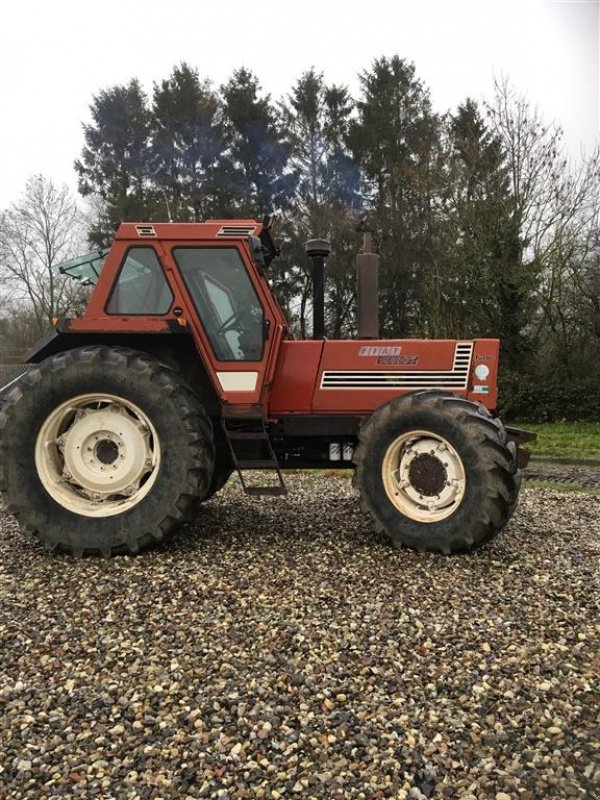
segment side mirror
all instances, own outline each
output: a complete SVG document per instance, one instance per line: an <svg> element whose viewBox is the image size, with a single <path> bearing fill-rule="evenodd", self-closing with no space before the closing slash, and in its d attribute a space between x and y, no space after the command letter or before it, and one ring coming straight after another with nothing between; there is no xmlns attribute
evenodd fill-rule
<svg viewBox="0 0 600 800"><path fill-rule="evenodd" d="M260 241L262 245L262 249L265 265L267 268L273 259L280 254L280 250L276 245L273 238L274 227L276 218L275 215L268 215L263 218L263 227L260 236Z"/></svg>
<svg viewBox="0 0 600 800"><path fill-rule="evenodd" d="M250 252L255 263L261 270L265 269L267 265L265 258L266 253L266 249L264 248L260 238L255 236L249 236L248 240Z"/></svg>

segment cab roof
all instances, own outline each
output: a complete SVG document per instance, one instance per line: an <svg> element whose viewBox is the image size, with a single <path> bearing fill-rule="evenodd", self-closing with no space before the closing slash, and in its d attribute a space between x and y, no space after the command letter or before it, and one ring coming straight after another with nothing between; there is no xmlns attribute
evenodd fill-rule
<svg viewBox="0 0 600 800"><path fill-rule="evenodd" d="M200 240L215 239L219 240L237 238L245 239L249 236L260 236L264 226L262 222L258 222L254 220L208 220L204 222L185 223L177 222L127 222L120 225L115 236L115 240L132 240L147 239L170 240Z"/></svg>

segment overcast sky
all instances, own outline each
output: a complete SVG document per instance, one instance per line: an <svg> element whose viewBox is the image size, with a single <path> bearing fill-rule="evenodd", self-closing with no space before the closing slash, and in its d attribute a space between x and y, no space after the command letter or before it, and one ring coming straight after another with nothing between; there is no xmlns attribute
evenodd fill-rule
<svg viewBox="0 0 600 800"><path fill-rule="evenodd" d="M76 188L72 164L83 148L82 122L87 121L92 96L107 87L138 77L149 93L154 81L167 77L175 63L186 61L219 86L241 65L251 68L274 98L286 93L303 71L313 66L324 72L327 81L347 84L354 93L358 89L357 73L367 68L375 57L397 55L414 61L418 75L430 89L435 110L446 111L468 96L480 99L491 96L494 76L508 75L517 89L535 103L547 119L561 122L572 156L591 151L599 136L599 0L364 0L278 0L207 2L200 0L106 0L74 3L66 0L23 0L3 5L0 56L2 123L0 127L0 209L18 197L29 175L38 173Z"/></svg>

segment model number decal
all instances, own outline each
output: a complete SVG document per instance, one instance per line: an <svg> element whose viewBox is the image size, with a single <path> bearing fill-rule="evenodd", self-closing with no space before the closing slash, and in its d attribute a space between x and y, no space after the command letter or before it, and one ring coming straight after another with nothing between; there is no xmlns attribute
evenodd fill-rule
<svg viewBox="0 0 600 800"><path fill-rule="evenodd" d="M392 355L388 356L382 356L377 359L377 365L392 365L396 366L401 365L417 365L419 362L419 356L413 355Z"/></svg>

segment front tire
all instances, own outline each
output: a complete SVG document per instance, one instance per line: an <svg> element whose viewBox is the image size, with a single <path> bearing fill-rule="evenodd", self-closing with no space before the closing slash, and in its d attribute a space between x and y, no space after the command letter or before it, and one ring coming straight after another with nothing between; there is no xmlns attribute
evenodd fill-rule
<svg viewBox="0 0 600 800"><path fill-rule="evenodd" d="M195 498L205 493L213 476L214 454L212 427L200 402L174 371L145 354L119 347L80 347L51 357L27 371L7 395L0 414L0 487L10 512L49 549L59 549L76 555L134 553L162 539L192 515Z"/></svg>
<svg viewBox="0 0 600 800"><path fill-rule="evenodd" d="M386 533L397 546L446 553L467 552L489 542L504 527L514 509L519 487L513 454L508 446L503 426L490 415L484 407L455 396L423 392L397 398L376 411L361 429L355 460L355 483L360 491L362 507L374 517L378 528Z"/></svg>

